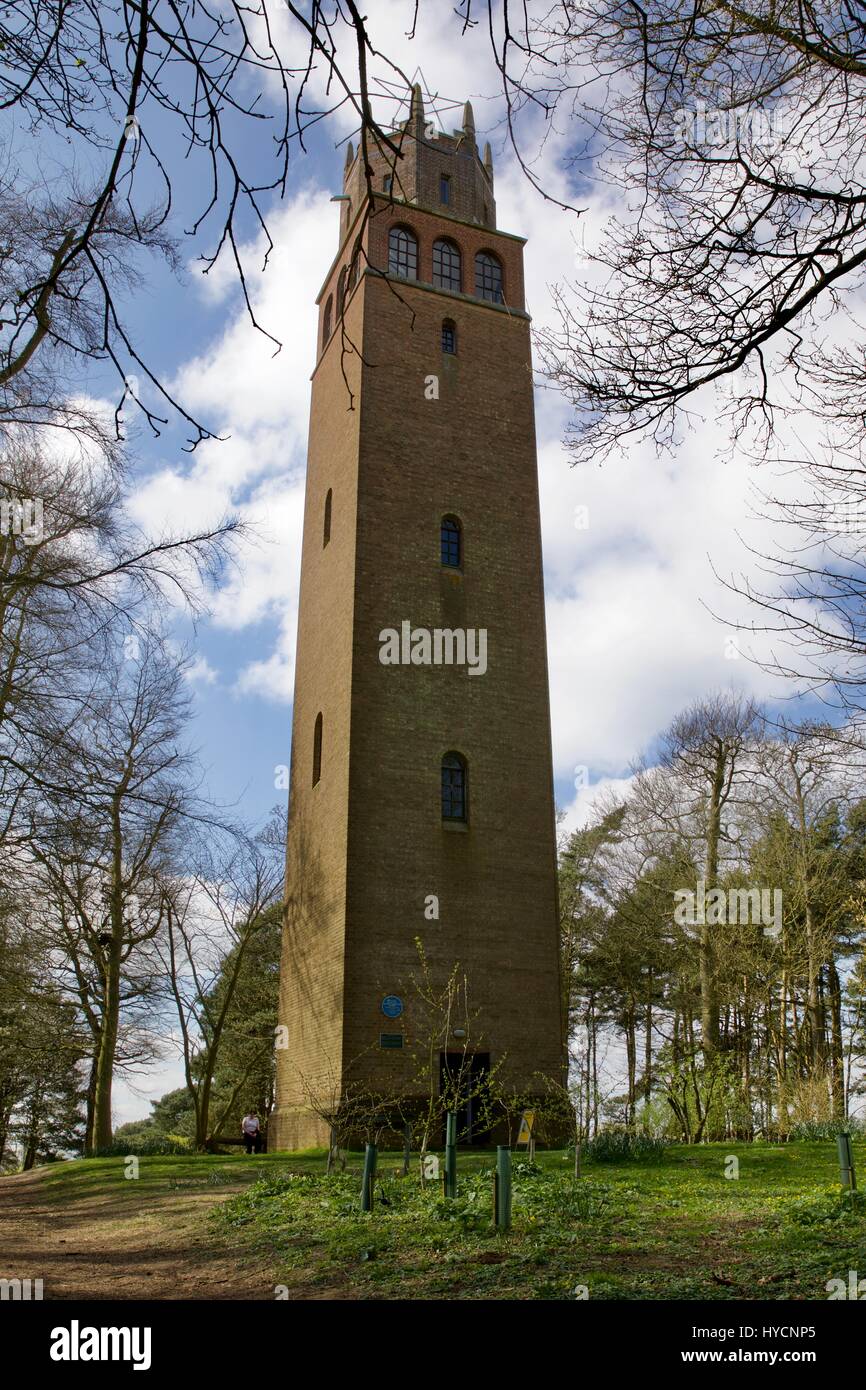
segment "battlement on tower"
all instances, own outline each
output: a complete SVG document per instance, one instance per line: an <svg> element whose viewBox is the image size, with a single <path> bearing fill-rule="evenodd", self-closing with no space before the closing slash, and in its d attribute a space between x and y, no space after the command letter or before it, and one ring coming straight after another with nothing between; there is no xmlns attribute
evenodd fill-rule
<svg viewBox="0 0 866 1390"><path fill-rule="evenodd" d="M414 206L493 229L497 228L492 155L489 143L485 144L483 157L479 155L471 103L465 102L462 128L449 134L438 130L435 120L426 118L420 84L413 88L409 117L389 132L394 148L370 143L368 149L374 192ZM340 239L341 245L356 214L367 196L366 174L361 149L348 142L342 192L349 199L341 204Z"/></svg>

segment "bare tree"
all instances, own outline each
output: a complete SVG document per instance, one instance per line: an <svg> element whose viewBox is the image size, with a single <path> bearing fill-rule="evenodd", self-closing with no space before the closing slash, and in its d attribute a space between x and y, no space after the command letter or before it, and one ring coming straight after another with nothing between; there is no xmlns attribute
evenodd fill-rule
<svg viewBox="0 0 866 1390"><path fill-rule="evenodd" d="M17 430L10 448L0 456L0 716L0 839L9 851L31 832L21 807L29 794L55 794L64 760L75 740L77 723L90 704L104 668L120 655L131 656L148 645L147 632L156 599L178 598L191 614L201 611L209 586L218 581L240 528L233 518L191 534L166 532L148 538L126 518L122 464L114 455L85 448L54 457Z"/></svg>
<svg viewBox="0 0 866 1390"><path fill-rule="evenodd" d="M249 949L282 905L285 819L277 816L259 837L209 826L207 843L199 846L194 867L182 877L165 884L163 891L166 929L156 948L164 969L165 985L174 1005L179 1026L186 1084L195 1107L195 1147L202 1148L218 1137L254 1067L274 1049L274 1035L268 1034L251 1050L246 1068L215 1114L211 1114L213 1087L221 1049L230 1027L235 996Z"/></svg>
<svg viewBox="0 0 866 1390"><path fill-rule="evenodd" d="M560 327L542 336L548 368L582 413L573 441L583 457L616 445L626 434L647 430L664 442L674 438L678 411L699 388L746 368L726 406L738 432L749 419L772 437L775 411L787 402L779 366L794 370L801 407L843 421L862 440L862 346L821 343L810 331L858 287L865 258L866 204L857 175L866 136L866 31L857 4L834 9L774 0L744 6L725 0L660 0L648 7L578 2L554 7L535 33L552 73L557 105L573 115L585 137L571 158L576 168L593 159L596 175L623 189L636 213L616 216L593 259L603 274L599 284L562 290Z"/></svg>
<svg viewBox="0 0 866 1390"><path fill-rule="evenodd" d="M184 682L184 665L151 637L134 658L118 654L77 719L73 746L69 742L50 791L29 797L30 827L28 850L36 860L57 905L57 945L65 950L71 984L94 1035L92 1087L92 1144L99 1149L110 1145L112 1132L112 1090L123 1013L130 1001L152 991L158 968L153 946L165 924L165 903L160 884L177 851L181 829L206 813L197 795L194 758L180 743L188 715L189 694Z"/></svg>
<svg viewBox="0 0 866 1390"><path fill-rule="evenodd" d="M250 225L263 233L270 254L266 215L273 198L285 193L291 149L303 152L309 130L346 105L356 115L363 149L370 137L385 149L393 145L386 124L376 119L371 102L369 66L374 60L398 77L404 94L411 90L407 76L376 49L354 0L308 7L268 0L213 6L181 0L148 0L111 7L94 0L13 0L0 14L0 109L38 135L59 169L51 185L34 187L7 146L0 188L0 417L45 420L59 403L53 366L57 359L108 358L156 434L166 422L165 409L181 413L194 445L211 434L205 425L193 419L139 353L123 323L123 290L153 250L175 261L174 202L180 185L188 196L192 169L200 179L201 197L182 217L206 272L225 254L233 263L253 326L280 345L256 319L240 248ZM84 163L95 171L85 185L74 174Z"/></svg>
<svg viewBox="0 0 866 1390"><path fill-rule="evenodd" d="M736 811L743 794L760 725L759 709L749 700L737 694L723 693L696 703L673 721L662 737L660 771L643 773L636 782L635 800L657 836L660 831L690 845L702 866L705 889L710 890L718 885L723 849L736 843L737 831ZM702 1047L707 1061L719 1047L719 1013L716 954L712 924L704 918L700 925L700 976ZM670 781L663 773L672 773Z"/></svg>

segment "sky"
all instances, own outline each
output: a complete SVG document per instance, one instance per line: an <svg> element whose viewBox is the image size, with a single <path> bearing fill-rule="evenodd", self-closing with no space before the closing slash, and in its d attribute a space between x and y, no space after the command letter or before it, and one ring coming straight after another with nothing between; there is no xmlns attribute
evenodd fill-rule
<svg viewBox="0 0 866 1390"><path fill-rule="evenodd" d="M289 758L308 410L318 322L315 299L337 248L339 206L329 201L341 188L345 138L353 134L351 118L340 115L316 130L306 155L294 154L285 199L273 206L268 221L274 247L266 273L249 277L257 315L282 345L280 353L251 327L228 260L205 276L190 257L178 283L161 270L126 305L126 321L185 405L222 437L184 453L182 434L170 429L154 441L133 409L127 412L130 447L137 458L129 510L150 530L198 526L232 509L253 524L255 535L194 631L176 614L177 630L193 643L196 720L193 731L213 795L257 822L287 796L277 785ZM769 546L768 522L752 516L755 468L739 455L724 457L725 433L717 424L719 397L712 392L695 402L687 430L669 456L639 442L602 463L572 467L562 439L570 416L566 402L539 380L536 401L555 787L565 826L577 826L601 787L626 785L632 762L683 707L713 689L733 687L769 699L780 687L746 652L767 656L758 639L736 638L733 622L747 613L715 576L749 575L754 565L746 547ZM375 41L444 98L473 101L479 143L493 146L498 227L525 237L526 299L536 327L552 321L552 288L582 271L581 246L591 245L618 206L610 189L593 181L576 191L561 165L573 134L565 127L548 140L533 169L539 181L569 197L579 191L582 220L545 202L530 186L504 141L495 73L482 29L460 38L444 7L422 10L418 34L408 41L403 5L372 0L366 11ZM150 1101L183 1080L169 1054L147 1076L117 1087L115 1123L145 1115ZM249 266L264 259L260 236L244 248Z"/></svg>

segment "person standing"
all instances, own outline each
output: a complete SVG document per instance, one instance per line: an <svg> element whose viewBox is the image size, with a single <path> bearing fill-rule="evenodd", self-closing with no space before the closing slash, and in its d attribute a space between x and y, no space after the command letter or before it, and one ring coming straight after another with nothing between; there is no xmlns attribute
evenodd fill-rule
<svg viewBox="0 0 866 1390"><path fill-rule="evenodd" d="M261 1130L259 1118L254 1110L242 1117L242 1133L246 1154L261 1153Z"/></svg>

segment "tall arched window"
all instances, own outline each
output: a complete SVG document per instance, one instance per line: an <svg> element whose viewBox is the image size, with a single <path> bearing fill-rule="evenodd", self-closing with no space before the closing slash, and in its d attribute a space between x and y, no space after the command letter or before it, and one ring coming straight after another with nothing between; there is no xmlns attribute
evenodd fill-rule
<svg viewBox="0 0 866 1390"><path fill-rule="evenodd" d="M445 319L442 324L441 335L441 343L442 351L446 353L456 354L457 350L457 332L455 323L449 319Z"/></svg>
<svg viewBox="0 0 866 1390"><path fill-rule="evenodd" d="M411 231L404 227L393 227L389 233L389 273L406 279L417 279L418 247L417 239Z"/></svg>
<svg viewBox="0 0 866 1390"><path fill-rule="evenodd" d="M497 303L503 303L502 276L501 262L490 252L479 252L475 259L475 289L477 297Z"/></svg>
<svg viewBox="0 0 866 1390"><path fill-rule="evenodd" d="M443 757L441 767L441 797L442 819L452 821L466 821L468 817L468 807L467 766L462 756L455 752L449 752Z"/></svg>
<svg viewBox="0 0 866 1390"><path fill-rule="evenodd" d="M348 282L348 289L351 290L357 283L360 275L361 259L361 242L359 237L354 245L350 266Z"/></svg>
<svg viewBox="0 0 866 1390"><path fill-rule="evenodd" d="M322 346L324 347L330 339L332 328L333 296L329 296L326 302L323 319L323 325Z"/></svg>
<svg viewBox="0 0 866 1390"><path fill-rule="evenodd" d="M332 489L328 489L325 500L324 510L323 531L323 548L329 543L331 532L332 500Z"/></svg>
<svg viewBox="0 0 866 1390"><path fill-rule="evenodd" d="M462 530L459 520L452 516L442 518L440 530L440 541L441 565L453 568L460 568L462 564Z"/></svg>
<svg viewBox="0 0 866 1390"><path fill-rule="evenodd" d="M461 266L461 254L458 246L449 240L439 239L433 243L433 284L444 289L459 293L462 287Z"/></svg>
<svg viewBox="0 0 866 1390"><path fill-rule="evenodd" d="M316 717L314 729L313 750L313 762L312 785L315 786L320 781L321 775L323 729L323 717L321 711Z"/></svg>

